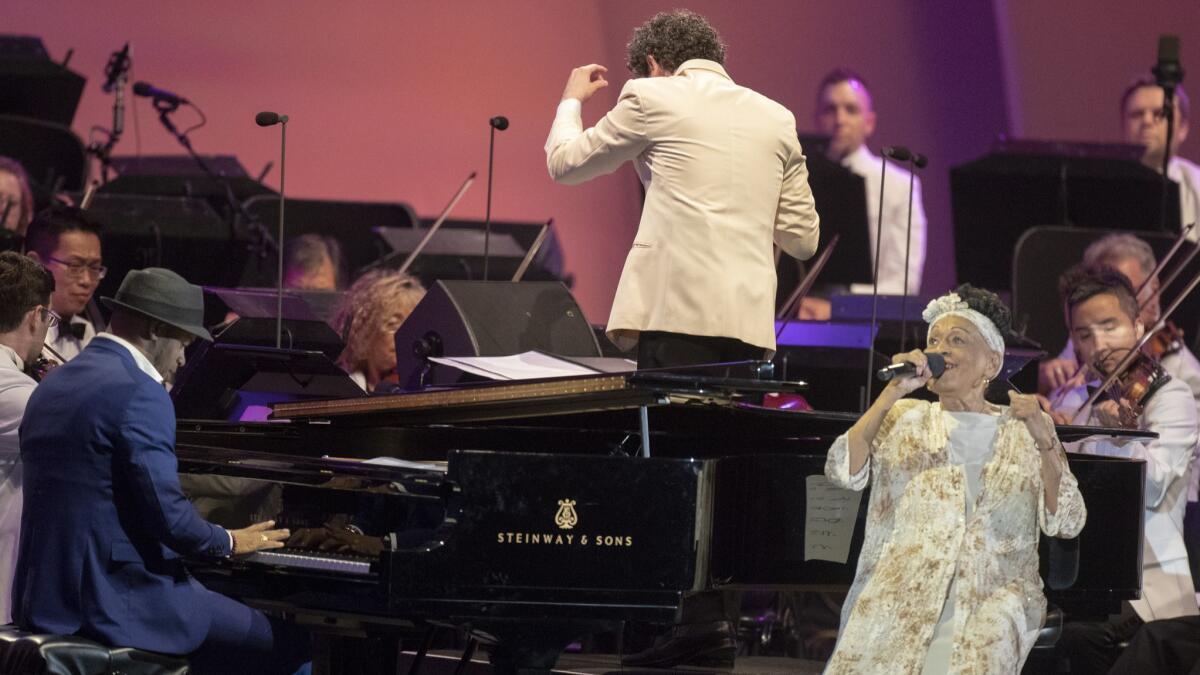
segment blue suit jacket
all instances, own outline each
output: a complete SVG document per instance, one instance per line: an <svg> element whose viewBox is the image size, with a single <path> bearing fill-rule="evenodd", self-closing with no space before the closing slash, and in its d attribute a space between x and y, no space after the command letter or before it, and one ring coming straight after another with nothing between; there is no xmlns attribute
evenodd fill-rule
<svg viewBox="0 0 1200 675"><path fill-rule="evenodd" d="M202 519L180 491L174 447L176 419L165 388L139 369L130 353L115 341L94 339L78 357L51 372L31 397L20 429L21 455L25 473L25 500L19 558L14 583L14 620L24 628L58 634L78 634L109 644L179 654L191 652L202 643L210 624L200 595L208 592L185 572L179 555L229 555L230 542L225 530Z"/></svg>

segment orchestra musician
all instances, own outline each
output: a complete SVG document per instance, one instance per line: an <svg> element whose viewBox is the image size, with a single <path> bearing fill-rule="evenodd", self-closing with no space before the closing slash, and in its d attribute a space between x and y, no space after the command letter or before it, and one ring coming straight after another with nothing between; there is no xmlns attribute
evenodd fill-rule
<svg viewBox="0 0 1200 675"><path fill-rule="evenodd" d="M1084 252L1082 264L1087 267L1107 266L1122 274L1134 289L1141 289L1138 298L1140 307L1139 318L1143 326L1154 326L1161 313L1161 302L1157 294L1160 284L1158 277L1150 278L1157 264L1153 251L1145 241L1129 233L1114 233L1095 241ZM1200 362L1183 339L1166 337L1157 344L1163 345L1158 359L1163 370L1173 378L1186 384L1192 393L1200 419ZM1071 380L1076 387L1087 377L1070 340L1057 358L1044 360L1039 366L1039 391L1046 394L1061 388ZM1193 459L1184 518L1185 538L1193 579L1200 575L1200 452ZM1164 333L1174 329L1172 323Z"/></svg>
<svg viewBox="0 0 1200 675"><path fill-rule="evenodd" d="M876 241L880 211L881 176L883 159L871 152L866 143L875 132L876 114L871 93L863 77L850 69L838 68L827 74L819 84L814 119L818 131L831 137L826 153L828 157L864 179L871 251L862 251L861 255L879 256L878 287L880 294L917 294L920 289L926 251L926 220L920 180L890 161L886 184L894 187L883 193L882 244ZM831 307L827 299L807 296L801 303L800 319L829 320ZM911 251L907 263L907 288L905 284L906 239L909 235L909 187L910 177L914 179L912 185ZM873 285L852 285L850 291L856 293L872 293Z"/></svg>
<svg viewBox="0 0 1200 675"><path fill-rule="evenodd" d="M1164 114L1164 91L1152 76L1136 78L1123 92L1121 100L1122 128L1126 142L1145 146L1142 163L1149 168L1161 174L1166 143L1167 126ZM1200 166L1178 155L1179 148L1189 135L1190 100L1182 85L1177 85L1174 92L1174 127L1167 176L1179 184L1180 210L1180 223L1184 226L1195 223L1200 211ZM1194 228L1188 235L1191 241L1200 241L1200 228Z"/></svg>
<svg viewBox="0 0 1200 675"><path fill-rule="evenodd" d="M307 636L297 628L204 588L188 574L181 556L227 557L280 546L290 533L269 521L230 531L203 520L185 498L179 484L174 447L176 420L165 386L183 363L184 347L195 338L210 339L203 321L203 291L167 269L149 268L128 273L115 296L103 300L112 309L111 332L101 333L74 359L51 372L32 394L19 432L27 503L22 516L20 550L13 588L15 621L25 630L64 635L76 634L110 645L188 656L193 673L292 673L307 659Z"/></svg>
<svg viewBox="0 0 1200 675"><path fill-rule="evenodd" d="M32 218L34 209L34 199L28 175L21 163L9 157L0 156L0 229L10 231L23 237Z"/></svg>
<svg viewBox="0 0 1200 675"><path fill-rule="evenodd" d="M96 328L83 314L108 269L103 265L101 245L101 227L82 210L74 207L55 205L43 210L35 215L27 230L25 245L27 255L47 267L55 277L56 289L52 297L51 308L62 317L62 323L48 332L46 343L59 355L68 360L74 358L96 334Z"/></svg>
<svg viewBox="0 0 1200 675"><path fill-rule="evenodd" d="M994 294L965 285L929 303L922 316L929 324L926 350L893 356L893 363L908 362L918 367L913 375L892 379L865 414L829 450L825 474L836 486L859 491L871 485L866 532L855 578L843 608L841 632L826 673L1018 673L1041 629L1046 607L1038 561L1039 529L1050 536L1073 537L1083 528L1087 513L1052 421L1033 396L1009 392L1010 406L995 405L984 399L987 386L1001 371L1010 312ZM904 397L923 386L938 396L936 404ZM942 356L946 369L935 378L927 354Z"/></svg>
<svg viewBox="0 0 1200 675"><path fill-rule="evenodd" d="M17 556L22 508L22 470L19 453L18 430L29 398L36 386L36 381L24 371L40 354L47 330L58 319L49 306L54 281L49 272L28 258L12 251L0 252L0 623L11 623L11 589Z"/></svg>
<svg viewBox="0 0 1200 675"><path fill-rule="evenodd" d="M621 349L637 348L638 368L658 368L762 358L775 349L774 301L777 281L772 241L794 258L811 258L818 243L819 224L793 116L784 106L735 83L724 68L725 46L707 19L686 9L659 13L635 30L627 49L627 67L637 76L624 84L616 105L593 128L582 128L581 106L606 85L607 68L595 63L575 68L568 77L545 147L549 172L556 182L573 185L607 174L631 160L647 193L640 222L617 287L607 328L610 339ZM622 659L630 667L668 667L680 663L732 666L734 651L732 622L739 612L735 597L717 592L695 594L685 598L681 621L651 647Z"/></svg>
<svg viewBox="0 0 1200 675"><path fill-rule="evenodd" d="M1071 661L1071 672L1106 672L1118 656L1119 645L1133 637L1144 622L1199 614L1182 531L1188 476L1198 437L1196 403L1186 384L1169 376L1141 405L1141 411L1134 421L1137 427L1158 433L1155 440L1106 439L1073 444L1072 451L1141 460L1146 463L1142 588L1142 598L1122 604L1121 612L1101 622L1067 622L1055 650ZM1090 389L1134 347L1145 331L1132 286L1126 277L1111 268L1091 268L1080 265L1061 276L1059 287L1073 347L1087 369L1086 382L1077 386L1073 382L1052 394L1056 422L1123 427L1122 407L1131 415L1129 396L1122 394L1086 407Z"/></svg>
<svg viewBox="0 0 1200 675"><path fill-rule="evenodd" d="M390 270L376 270L363 275L343 294L333 324L344 331L346 346L337 362L361 388L370 394L387 378L394 375L397 363L394 336L396 331L424 296L425 290L416 278Z"/></svg>

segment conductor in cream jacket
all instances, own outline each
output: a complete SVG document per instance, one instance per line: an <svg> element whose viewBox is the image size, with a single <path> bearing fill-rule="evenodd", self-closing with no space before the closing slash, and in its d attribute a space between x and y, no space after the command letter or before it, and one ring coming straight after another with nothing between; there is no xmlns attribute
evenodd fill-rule
<svg viewBox="0 0 1200 675"><path fill-rule="evenodd" d="M593 128L582 129L581 105L607 84L605 66L593 64L575 68L570 74L545 148L551 178L572 186L612 172L631 159L646 192L640 224L620 278L607 329L609 337L624 350L637 345L639 367L667 367L699 362L760 358L775 349L774 312L776 277L772 243L801 260L812 256L817 246L819 224L793 114L780 104L734 82L723 67L725 49L714 29L700 15L683 10L658 14L634 32L626 65L639 77L625 82L617 104Z"/></svg>

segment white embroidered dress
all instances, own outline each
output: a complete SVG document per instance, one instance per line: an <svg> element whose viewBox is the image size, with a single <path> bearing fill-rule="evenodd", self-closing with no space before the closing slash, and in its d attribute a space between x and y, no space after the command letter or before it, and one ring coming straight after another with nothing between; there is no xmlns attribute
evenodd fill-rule
<svg viewBox="0 0 1200 675"><path fill-rule="evenodd" d="M980 492L968 517L966 508L967 470L950 458L945 417L939 404L904 398L888 412L873 443L870 460L858 474L850 475L847 436L838 437L829 451L825 474L835 485L859 491L871 483L866 532L855 579L844 606L838 644L826 673L922 673L927 651L953 582L953 647L949 662L949 673L1018 673L1044 619L1045 601L1038 569L1038 529L1051 536L1073 537L1082 529L1087 514L1076 481L1059 449L1063 470L1055 515L1045 509L1039 453L1023 422L1010 416L1007 409L999 416L990 459L982 470Z"/></svg>

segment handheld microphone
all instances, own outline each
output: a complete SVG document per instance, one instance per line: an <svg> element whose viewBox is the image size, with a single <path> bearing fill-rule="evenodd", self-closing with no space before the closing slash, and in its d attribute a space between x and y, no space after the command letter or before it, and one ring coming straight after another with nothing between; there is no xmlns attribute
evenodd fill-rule
<svg viewBox="0 0 1200 675"><path fill-rule="evenodd" d="M490 118L489 123L492 127L500 131L506 130L509 125L509 121L507 117L503 116L497 116Z"/></svg>
<svg viewBox="0 0 1200 675"><path fill-rule="evenodd" d="M906 362L890 365L877 371L876 376L881 381L886 382L898 377L908 377L917 373L917 365ZM934 378L940 377L944 372L946 366L944 357L937 353L927 353L926 357L929 368Z"/></svg>
<svg viewBox="0 0 1200 675"><path fill-rule="evenodd" d="M264 111L257 114L255 118L256 124L262 127L266 127L281 123L286 124L289 120L288 115L283 115L273 112Z"/></svg>
<svg viewBox="0 0 1200 675"><path fill-rule="evenodd" d="M157 88L147 82L139 81L134 84L133 89L134 94L138 96L150 98L174 106L190 103L187 99L169 91Z"/></svg>

